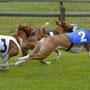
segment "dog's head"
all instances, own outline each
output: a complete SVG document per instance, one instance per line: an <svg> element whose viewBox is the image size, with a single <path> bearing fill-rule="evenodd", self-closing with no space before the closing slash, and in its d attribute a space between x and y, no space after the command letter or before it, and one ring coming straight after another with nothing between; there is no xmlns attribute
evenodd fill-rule
<svg viewBox="0 0 90 90"><path fill-rule="evenodd" d="M34 36L36 31L37 31L35 27L33 25L29 24L22 24L15 26L18 27L18 30L21 30L25 32L27 37L32 36Z"/></svg>
<svg viewBox="0 0 90 90"><path fill-rule="evenodd" d="M56 24L64 28L64 31L69 32L73 32L71 28L71 27L70 23L69 23L65 21L56 21Z"/></svg>

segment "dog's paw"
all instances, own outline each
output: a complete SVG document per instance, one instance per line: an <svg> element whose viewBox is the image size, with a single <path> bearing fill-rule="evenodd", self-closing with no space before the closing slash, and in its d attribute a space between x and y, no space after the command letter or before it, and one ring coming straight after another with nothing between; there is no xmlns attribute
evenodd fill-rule
<svg viewBox="0 0 90 90"><path fill-rule="evenodd" d="M23 61L18 61L10 64L10 66L16 66L25 62L25 60L21 60Z"/></svg>
<svg viewBox="0 0 90 90"><path fill-rule="evenodd" d="M0 71L4 70L8 68L8 66L3 66L5 67L1 67L0 70Z"/></svg>
<svg viewBox="0 0 90 90"><path fill-rule="evenodd" d="M46 62L46 64L51 64L51 62Z"/></svg>
<svg viewBox="0 0 90 90"><path fill-rule="evenodd" d="M53 61L54 61L58 59L59 59L59 58L61 55L60 51L57 56L54 58L53 57Z"/></svg>
<svg viewBox="0 0 90 90"><path fill-rule="evenodd" d="M15 63L11 63L10 66L15 66Z"/></svg>
<svg viewBox="0 0 90 90"><path fill-rule="evenodd" d="M17 58L16 57L15 62L19 61L19 58Z"/></svg>
<svg viewBox="0 0 90 90"><path fill-rule="evenodd" d="M53 61L58 60L60 58L56 56L57 57L53 58Z"/></svg>
<svg viewBox="0 0 90 90"><path fill-rule="evenodd" d="M0 62L0 67L4 67L8 66L8 62L6 62L4 63L1 64Z"/></svg>

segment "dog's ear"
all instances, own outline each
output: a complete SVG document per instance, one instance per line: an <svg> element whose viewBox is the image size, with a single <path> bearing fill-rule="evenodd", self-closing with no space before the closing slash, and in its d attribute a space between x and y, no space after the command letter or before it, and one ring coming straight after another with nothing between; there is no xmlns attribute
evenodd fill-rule
<svg viewBox="0 0 90 90"><path fill-rule="evenodd" d="M21 26L21 24L15 26L17 27L17 28Z"/></svg>
<svg viewBox="0 0 90 90"><path fill-rule="evenodd" d="M61 25L61 21L56 21L57 26L58 25Z"/></svg>
<svg viewBox="0 0 90 90"><path fill-rule="evenodd" d="M61 26L65 27L66 26L66 22L65 21L61 21Z"/></svg>
<svg viewBox="0 0 90 90"><path fill-rule="evenodd" d="M70 23L69 23L65 21L61 21L61 26L65 27L66 28L70 28Z"/></svg>
<svg viewBox="0 0 90 90"><path fill-rule="evenodd" d="M61 24L65 25L67 23L65 21L61 21Z"/></svg>
<svg viewBox="0 0 90 90"><path fill-rule="evenodd" d="M27 32L29 29L29 27L27 26L23 26L23 27Z"/></svg>
<svg viewBox="0 0 90 90"><path fill-rule="evenodd" d="M57 25L59 25L59 21L55 21Z"/></svg>

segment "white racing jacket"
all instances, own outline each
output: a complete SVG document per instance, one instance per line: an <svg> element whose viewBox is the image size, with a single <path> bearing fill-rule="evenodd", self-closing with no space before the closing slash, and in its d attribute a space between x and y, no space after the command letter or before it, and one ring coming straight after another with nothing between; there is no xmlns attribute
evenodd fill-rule
<svg viewBox="0 0 90 90"><path fill-rule="evenodd" d="M1 58L5 57L8 53L10 42L11 39L14 43L15 41L15 43L18 47L20 52L21 47L20 49L20 46L15 38L11 36L8 36L0 35L0 56Z"/></svg>

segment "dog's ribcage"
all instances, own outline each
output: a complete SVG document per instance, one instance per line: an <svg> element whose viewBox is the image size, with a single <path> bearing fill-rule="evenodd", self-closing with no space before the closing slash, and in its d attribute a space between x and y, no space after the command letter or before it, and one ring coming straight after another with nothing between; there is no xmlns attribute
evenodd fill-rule
<svg viewBox="0 0 90 90"><path fill-rule="evenodd" d="M79 53L83 51L86 51L86 48L83 46L79 47L73 47L68 51L74 53ZM66 51L68 48L61 46L59 46L55 49L58 49Z"/></svg>

